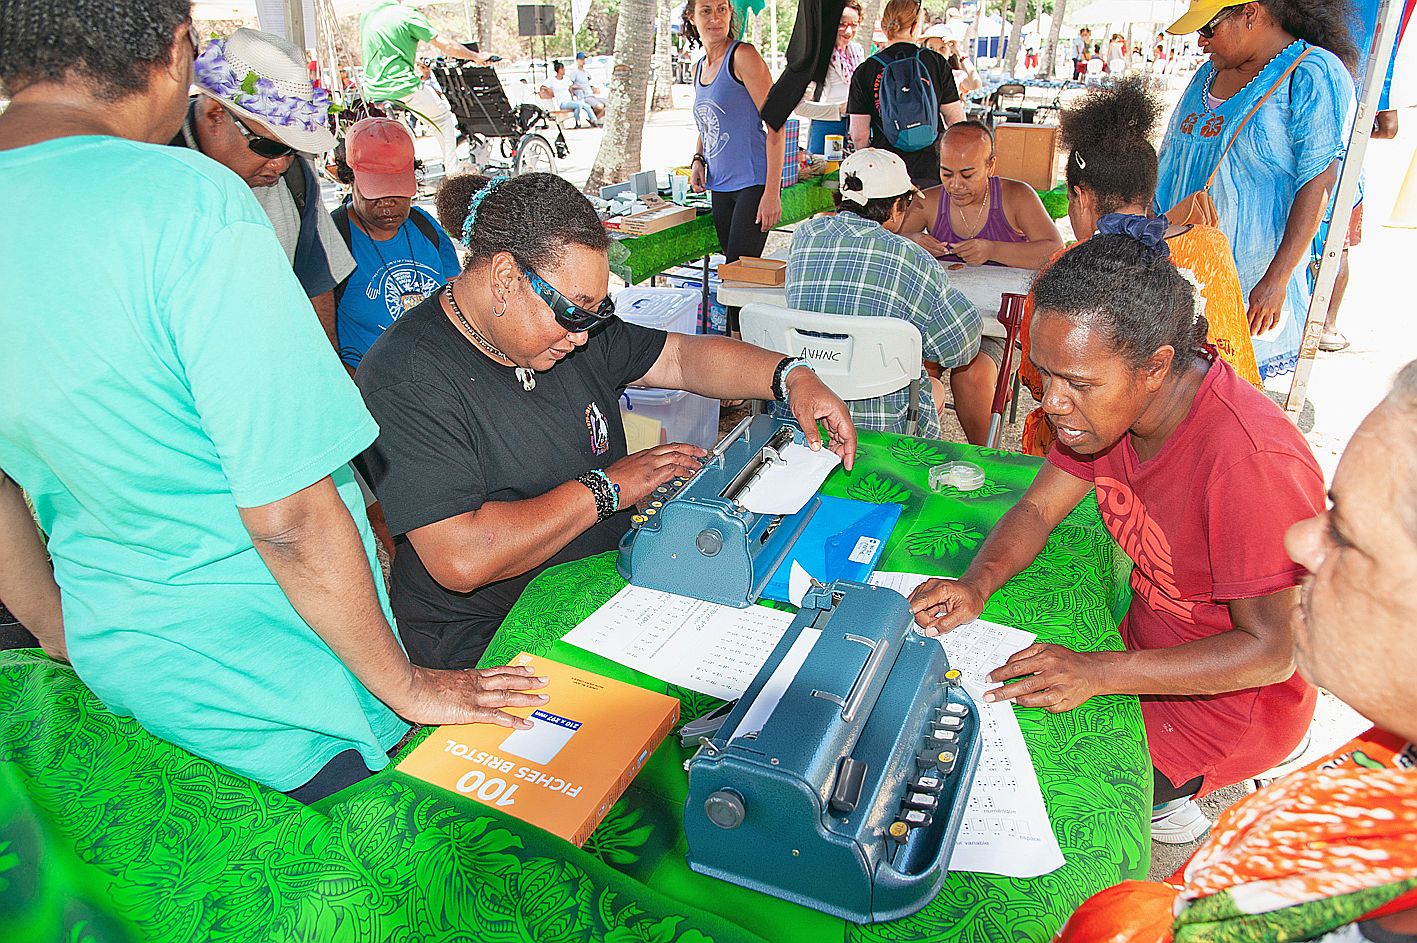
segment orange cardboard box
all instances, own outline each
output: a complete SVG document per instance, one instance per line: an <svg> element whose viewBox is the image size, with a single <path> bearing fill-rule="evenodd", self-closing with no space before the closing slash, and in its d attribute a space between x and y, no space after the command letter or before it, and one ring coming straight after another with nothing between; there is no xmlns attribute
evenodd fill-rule
<svg viewBox="0 0 1417 943"><path fill-rule="evenodd" d="M535 727L522 732L491 724L451 725L441 727L410 753L398 768L403 772L481 802L582 846L679 718L679 703L677 699L523 652L511 664L530 665L548 680L548 703L540 708L510 708L507 712L532 719Z"/></svg>

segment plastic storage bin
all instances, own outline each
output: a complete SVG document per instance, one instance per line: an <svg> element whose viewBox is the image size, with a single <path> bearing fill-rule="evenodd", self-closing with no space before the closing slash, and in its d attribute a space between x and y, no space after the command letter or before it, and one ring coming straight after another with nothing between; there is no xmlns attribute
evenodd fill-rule
<svg viewBox="0 0 1417 943"><path fill-rule="evenodd" d="M626 287L615 295L616 313L622 320L642 326L673 332L689 334L697 333L698 314L701 303L701 290L689 287L644 288Z"/></svg>
<svg viewBox="0 0 1417 943"><path fill-rule="evenodd" d="M709 449L718 441L719 401L684 391L627 389L622 396L620 402L622 413L653 419L661 424L660 442L682 442Z"/></svg>

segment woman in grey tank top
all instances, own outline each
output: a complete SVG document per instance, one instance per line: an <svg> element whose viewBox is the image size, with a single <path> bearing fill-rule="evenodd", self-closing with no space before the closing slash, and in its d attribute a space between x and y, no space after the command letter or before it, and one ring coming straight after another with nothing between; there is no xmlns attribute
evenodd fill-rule
<svg viewBox="0 0 1417 943"><path fill-rule="evenodd" d="M681 32L691 48L702 42L705 52L694 71L695 102L693 112L699 133L691 171L691 185L696 192L711 191L712 213L721 249L729 262L743 256L761 256L768 233L781 217L780 191L784 153L784 132L765 129L758 113L773 82L767 66L754 46L739 42L730 0L693 0L685 7ZM737 332L737 308L729 308L729 330Z"/></svg>

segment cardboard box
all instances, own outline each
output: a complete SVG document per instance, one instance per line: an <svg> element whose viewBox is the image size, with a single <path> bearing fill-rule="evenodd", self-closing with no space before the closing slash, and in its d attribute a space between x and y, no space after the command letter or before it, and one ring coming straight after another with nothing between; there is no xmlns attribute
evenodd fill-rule
<svg viewBox="0 0 1417 943"><path fill-rule="evenodd" d="M693 208L681 207L674 204L666 204L642 212L612 220L606 221L606 226L628 235L645 235L661 231L694 219L697 214Z"/></svg>
<svg viewBox="0 0 1417 943"><path fill-rule="evenodd" d="M493 724L450 725L439 728L404 759L398 770L497 809L579 845L584 843L679 719L678 699L523 652L511 664L531 664L538 674L548 677L548 702L541 708L507 708L509 714L532 718L534 725L530 730L513 730Z"/></svg>
<svg viewBox="0 0 1417 943"><path fill-rule="evenodd" d="M743 282L772 287L784 286L786 264L784 260L767 259L755 257L740 257L737 261L719 266L719 276L725 281Z"/></svg>
<svg viewBox="0 0 1417 943"><path fill-rule="evenodd" d="M1006 123L995 127L997 147L996 172L998 176L1021 180L1040 191L1052 190L1057 182L1057 162L1059 142L1059 127L1018 123Z"/></svg>

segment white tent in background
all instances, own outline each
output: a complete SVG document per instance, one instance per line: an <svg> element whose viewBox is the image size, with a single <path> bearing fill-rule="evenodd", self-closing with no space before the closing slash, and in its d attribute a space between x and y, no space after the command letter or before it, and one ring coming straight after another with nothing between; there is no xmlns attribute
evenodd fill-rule
<svg viewBox="0 0 1417 943"><path fill-rule="evenodd" d="M1136 23L1141 24L1167 24L1176 21L1190 6L1183 0L1092 0L1075 8L1069 5L1065 17L1065 22L1076 26Z"/></svg>

